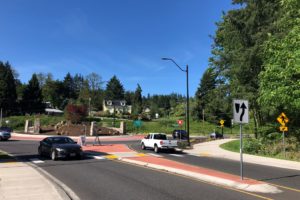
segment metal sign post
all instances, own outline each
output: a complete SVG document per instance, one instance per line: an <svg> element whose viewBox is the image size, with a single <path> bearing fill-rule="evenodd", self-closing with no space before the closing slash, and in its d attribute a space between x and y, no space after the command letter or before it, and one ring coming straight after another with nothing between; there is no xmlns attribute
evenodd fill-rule
<svg viewBox="0 0 300 200"><path fill-rule="evenodd" d="M242 128L242 124L240 124L240 172L241 180L243 180L243 139Z"/></svg>
<svg viewBox="0 0 300 200"><path fill-rule="evenodd" d="M283 146L284 158L286 158L286 154L285 145L285 134L283 130Z"/></svg>
<svg viewBox="0 0 300 200"><path fill-rule="evenodd" d="M249 122L249 108L248 101L246 100L234 100L233 103L233 121L240 124L240 170L241 180L243 180L243 141L242 124L250 123Z"/></svg>
<svg viewBox="0 0 300 200"><path fill-rule="evenodd" d="M278 117L277 120L281 125L280 127L280 131L282 131L283 139L283 146L284 158L286 158L285 140L285 132L288 131L288 127L286 125L289 121L289 120L285 113L282 112Z"/></svg>

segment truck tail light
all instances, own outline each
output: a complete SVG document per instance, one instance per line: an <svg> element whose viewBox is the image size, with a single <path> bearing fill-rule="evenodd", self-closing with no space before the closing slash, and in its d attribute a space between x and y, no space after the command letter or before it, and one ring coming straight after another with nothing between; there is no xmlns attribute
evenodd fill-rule
<svg viewBox="0 0 300 200"><path fill-rule="evenodd" d="M160 141L160 145L163 145L163 141Z"/></svg>

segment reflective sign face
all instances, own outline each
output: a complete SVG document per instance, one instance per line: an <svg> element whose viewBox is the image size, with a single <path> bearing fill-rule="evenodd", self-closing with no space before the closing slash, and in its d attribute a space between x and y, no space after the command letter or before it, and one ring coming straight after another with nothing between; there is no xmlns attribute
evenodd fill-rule
<svg viewBox="0 0 300 200"><path fill-rule="evenodd" d="M282 126L280 126L280 131L285 132L289 131L288 130L288 127Z"/></svg>
<svg viewBox="0 0 300 200"><path fill-rule="evenodd" d="M277 120L282 126L286 126L284 125L286 124L290 121L289 120L285 114L285 113L282 112L278 117Z"/></svg>
<svg viewBox="0 0 300 200"><path fill-rule="evenodd" d="M180 126L181 125L183 124L183 120L177 120L177 122Z"/></svg>
<svg viewBox="0 0 300 200"><path fill-rule="evenodd" d="M234 100L233 103L233 118L234 122L239 123L249 123L249 108L248 101L246 100Z"/></svg>

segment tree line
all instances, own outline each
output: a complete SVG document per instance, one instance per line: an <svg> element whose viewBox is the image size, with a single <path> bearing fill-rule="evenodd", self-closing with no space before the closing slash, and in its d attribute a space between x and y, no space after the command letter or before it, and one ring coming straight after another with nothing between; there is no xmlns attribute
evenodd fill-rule
<svg viewBox="0 0 300 200"><path fill-rule="evenodd" d="M0 61L0 108L2 108L5 116L12 115L18 115L44 113L46 104L46 102L50 102L53 108L64 110L68 104L84 105L88 107L90 106L92 111L102 111L103 100L126 100L127 105L132 105L132 115L137 116L143 113L143 111L148 107L152 116L156 113L163 115L168 115L178 103L184 102L184 96L175 93L168 95L152 95L142 96L142 88L138 83L135 91L125 90L123 85L119 79L114 75L109 81L104 82L99 74L93 73L84 76L80 74L76 74L73 76L68 72L63 79L64 80L55 79L51 73L34 73L28 83L22 83L18 78L18 74L8 62L5 63Z"/></svg>
<svg viewBox="0 0 300 200"><path fill-rule="evenodd" d="M276 123L276 118L281 112L285 112L290 119L290 133L300 136L298 120L300 116L300 38L300 1L296 0L233 0L233 4L238 5L240 7L223 14L222 20L216 24L218 29L213 37L212 55L209 61L209 66L203 75L196 93L196 105L194 113L198 119L202 119L204 110L206 120L214 121L224 118L229 125L232 117L232 99L248 99L251 107L251 116L254 120L256 137L259 133L259 127L267 123Z"/></svg>

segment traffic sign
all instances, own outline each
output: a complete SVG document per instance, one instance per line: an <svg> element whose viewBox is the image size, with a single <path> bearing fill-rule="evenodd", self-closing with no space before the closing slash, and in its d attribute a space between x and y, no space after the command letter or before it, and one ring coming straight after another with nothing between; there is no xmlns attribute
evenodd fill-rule
<svg viewBox="0 0 300 200"><path fill-rule="evenodd" d="M182 126L183 122L183 120L177 120L178 125Z"/></svg>
<svg viewBox="0 0 300 200"><path fill-rule="evenodd" d="M134 125L136 128L140 128L142 125L142 121L140 120L136 120L134 121Z"/></svg>
<svg viewBox="0 0 300 200"><path fill-rule="evenodd" d="M280 126L280 131L285 132L289 131L288 130L288 127L284 126Z"/></svg>
<svg viewBox="0 0 300 200"><path fill-rule="evenodd" d="M233 100L233 118L236 123L245 124L245 123L249 123L249 109L248 100Z"/></svg>
<svg viewBox="0 0 300 200"><path fill-rule="evenodd" d="M286 124L290 121L289 120L285 114L285 113L282 112L278 117L277 120L284 128L285 124Z"/></svg>
<svg viewBox="0 0 300 200"><path fill-rule="evenodd" d="M224 122L225 122L222 118L219 123L221 124L221 127L224 127Z"/></svg>

